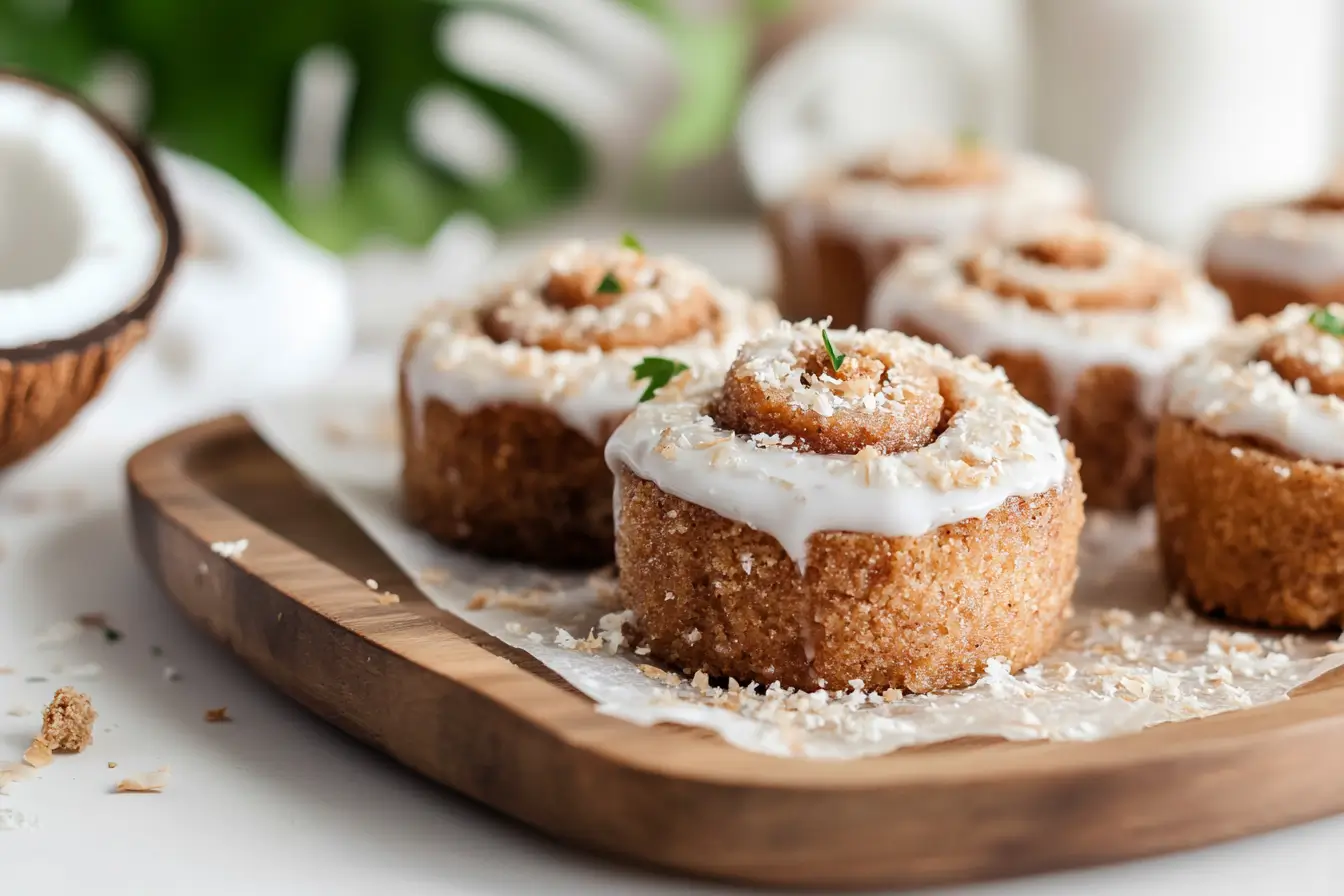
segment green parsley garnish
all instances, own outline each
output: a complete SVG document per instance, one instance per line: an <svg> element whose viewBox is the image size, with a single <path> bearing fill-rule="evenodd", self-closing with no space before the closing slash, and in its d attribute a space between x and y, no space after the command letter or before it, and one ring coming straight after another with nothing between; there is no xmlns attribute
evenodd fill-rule
<svg viewBox="0 0 1344 896"><path fill-rule="evenodd" d="M970 152L979 149L984 141L982 135L976 128L966 127L961 129L957 132L956 139L958 146L964 151Z"/></svg>
<svg viewBox="0 0 1344 896"><path fill-rule="evenodd" d="M687 365L678 361L660 357L646 357L634 367L634 374L636 382L647 379L649 383L639 400L641 403L649 400L654 397L657 391L664 386L680 373L688 369Z"/></svg>
<svg viewBox="0 0 1344 896"><path fill-rule="evenodd" d="M828 334L827 330L823 328L822 333L823 342L832 365L834 371L838 373L847 355L837 353L833 347Z"/></svg>
<svg viewBox="0 0 1344 896"><path fill-rule="evenodd" d="M1336 336L1344 336L1344 319L1335 315L1326 309L1322 308L1312 312L1308 322L1317 329L1328 334Z"/></svg>
<svg viewBox="0 0 1344 896"><path fill-rule="evenodd" d="M616 277L614 272L608 271L597 286L595 291L599 294L620 294L624 291L620 282Z"/></svg>
<svg viewBox="0 0 1344 896"><path fill-rule="evenodd" d="M637 237L632 233L626 230L621 237L621 245L626 248L633 250L641 254L645 254L645 249L643 245Z"/></svg>

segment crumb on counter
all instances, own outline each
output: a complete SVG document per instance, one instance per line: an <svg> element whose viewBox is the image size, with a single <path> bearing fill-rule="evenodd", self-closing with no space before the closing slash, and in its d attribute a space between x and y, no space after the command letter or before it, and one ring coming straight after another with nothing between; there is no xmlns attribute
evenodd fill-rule
<svg viewBox="0 0 1344 896"><path fill-rule="evenodd" d="M169 769L165 767L154 771L118 781L115 788L116 793L160 793L167 784L169 776Z"/></svg>
<svg viewBox="0 0 1344 896"><path fill-rule="evenodd" d="M56 691L51 702L44 711L41 739L55 751L80 753L91 743L93 725L97 715L88 696L69 687L62 687Z"/></svg>

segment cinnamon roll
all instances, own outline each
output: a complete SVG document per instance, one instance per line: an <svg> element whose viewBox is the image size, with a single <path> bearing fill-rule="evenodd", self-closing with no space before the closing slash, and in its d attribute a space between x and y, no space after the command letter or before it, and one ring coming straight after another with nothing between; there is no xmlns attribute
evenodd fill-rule
<svg viewBox="0 0 1344 896"><path fill-rule="evenodd" d="M1344 182L1336 182L1303 199L1250 206L1231 211L1218 223L1205 251L1206 276L1228 295L1238 320L1253 314L1272 315L1291 304L1326 304L1344 300Z"/></svg>
<svg viewBox="0 0 1344 896"><path fill-rule="evenodd" d="M1335 628L1344 623L1344 407L1344 304L1325 307L1291 306L1273 317L1251 316L1183 363L1173 375L1170 398L1157 437L1156 502L1160 546L1168 579L1195 607L1243 621L1282 627Z"/></svg>
<svg viewBox="0 0 1344 896"><path fill-rule="evenodd" d="M1048 416L1017 393L998 370L900 333L848 329L827 334L812 322L778 325L745 346L726 374L685 373L624 421L607 443L606 460L617 477L619 594L653 656L688 671L809 689L820 687L900 688L920 692L971 684L989 659L1002 656L1015 670L1034 662L1055 642L1071 599L1083 515L1076 462Z"/></svg>
<svg viewBox="0 0 1344 896"><path fill-rule="evenodd" d="M725 366L746 337L774 319L772 308L719 284L699 268L672 257L656 258L630 246L594 247L575 242L548 253L513 282L487 290L470 306L442 304L430 310L408 336L402 355L400 404L404 451L403 487L406 513L414 523L442 541L489 556L560 567L594 566L610 562L612 554L612 477L603 461L602 446L613 427L637 404L643 390L631 370L646 355L655 354L694 366Z"/></svg>
<svg viewBox="0 0 1344 896"><path fill-rule="evenodd" d="M1231 320L1225 296L1167 253L1114 226L1085 218L1053 217L1020 229L1014 237L950 247L926 247L911 251L886 274L874 294L871 324L901 329L1002 367L1021 393L1060 419L1060 428L1076 448L1090 505L1113 510L1133 509L1151 501L1153 441L1169 372L1181 358L1223 329Z"/></svg>
<svg viewBox="0 0 1344 896"><path fill-rule="evenodd" d="M910 246L1001 232L1044 213L1087 210L1090 205L1089 188L1079 173L1046 159L998 152L975 141L923 140L898 144L879 154L864 157L843 170L822 173L807 181L798 192L768 209L767 224L776 249L779 268L779 303L782 314L790 319L831 317L837 326L861 325L876 277Z"/></svg>

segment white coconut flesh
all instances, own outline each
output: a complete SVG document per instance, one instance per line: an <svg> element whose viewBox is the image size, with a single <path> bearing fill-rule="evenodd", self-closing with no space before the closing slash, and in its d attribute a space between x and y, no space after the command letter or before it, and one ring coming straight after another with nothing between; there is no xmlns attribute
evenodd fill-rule
<svg viewBox="0 0 1344 896"><path fill-rule="evenodd" d="M166 234L136 162L121 143L76 103L23 82L0 79L0 350L76 336L139 302L154 281L166 251Z"/></svg>

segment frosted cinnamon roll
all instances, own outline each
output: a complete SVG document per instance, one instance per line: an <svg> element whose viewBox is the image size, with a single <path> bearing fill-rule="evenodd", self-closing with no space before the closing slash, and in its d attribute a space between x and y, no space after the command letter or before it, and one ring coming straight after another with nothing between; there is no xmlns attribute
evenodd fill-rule
<svg viewBox="0 0 1344 896"><path fill-rule="evenodd" d="M1324 304L1344 300L1344 183L1335 183L1304 199L1259 205L1233 210L1219 222L1206 248L1205 265L1208 278L1227 293L1238 320L1253 314L1272 315L1291 304Z"/></svg>
<svg viewBox="0 0 1344 896"><path fill-rule="evenodd" d="M1074 458L1047 415L1018 394L998 370L897 332L844 330L829 333L831 352L817 324L779 325L746 345L725 375L684 373L622 423L607 444L606 459L617 478L619 592L652 656L685 670L801 688L865 686L919 691L965 686L977 680L989 658L1004 657L1015 670L1036 661L1056 640L1073 591L1083 501Z"/></svg>
<svg viewBox="0 0 1344 896"><path fill-rule="evenodd" d="M859 325L864 320L866 304L877 276L904 250L914 245L1003 232L1044 213L1087 210L1090 204L1088 185L1077 172L1040 157L1000 153L973 140L911 141L861 159L845 169L817 174L793 195L771 206L766 217L779 263L779 302L782 315L791 319L831 317L837 326Z"/></svg>
<svg viewBox="0 0 1344 896"><path fill-rule="evenodd" d="M487 290L470 306L444 304L431 309L409 335L402 354L400 403L405 461L403 476L405 507L410 519L440 540L490 556L561 567L592 566L610 562L612 553L612 477L603 461L602 446L611 429L636 405L644 388L631 371L644 356L655 353L685 365L724 367L747 336L775 319L769 306L719 284L701 270L677 258L655 258L632 246L594 247L574 242L549 253L509 284Z"/></svg>
<svg viewBox="0 0 1344 896"><path fill-rule="evenodd" d="M870 323L902 330L1002 367L1022 394L1059 418L1060 428L1077 449L1090 506L1117 510L1133 509L1151 501L1153 439L1169 372L1181 358L1227 326L1231 318L1223 295L1167 253L1112 225L1077 217L1054 217L1020 229L1015 237L970 243L959 247L925 247L911 251L885 274L874 295Z"/></svg>
<svg viewBox="0 0 1344 896"><path fill-rule="evenodd" d="M1160 544L1168 580L1196 607L1243 621L1283 627L1336 628L1344 621L1344 395L1344 304L1325 307L1291 306L1272 318L1252 316L1191 357L1173 375L1170 399L1157 437L1156 502Z"/></svg>

